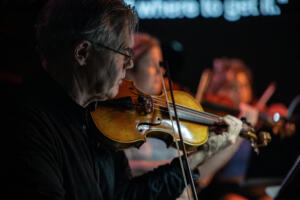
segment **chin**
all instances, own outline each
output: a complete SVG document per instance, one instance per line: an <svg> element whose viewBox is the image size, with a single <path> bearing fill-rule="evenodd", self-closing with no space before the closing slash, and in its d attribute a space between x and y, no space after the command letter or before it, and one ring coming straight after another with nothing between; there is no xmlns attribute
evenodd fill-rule
<svg viewBox="0 0 300 200"><path fill-rule="evenodd" d="M113 87L115 88L111 89L107 96L109 100L110 99L111 99L117 96L119 90L119 86L116 86L118 87Z"/></svg>

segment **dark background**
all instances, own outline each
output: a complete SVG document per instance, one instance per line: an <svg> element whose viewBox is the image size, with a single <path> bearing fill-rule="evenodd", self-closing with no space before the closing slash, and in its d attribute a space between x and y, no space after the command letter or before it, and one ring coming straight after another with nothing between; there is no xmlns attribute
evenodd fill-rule
<svg viewBox="0 0 300 200"><path fill-rule="evenodd" d="M300 65L300 56L299 52L300 38L300 1L290 1L288 5L280 5L282 12L281 16L268 16L250 17L242 18L236 22L228 22L224 18L210 19L201 18L191 19L167 20L141 20L139 30L150 33L157 37L166 45L175 40L180 42L183 46L183 50L182 55L174 54L175 57L165 53L165 58L172 64L171 69L173 79L188 87L194 92L196 91L202 70L207 67L211 67L213 58L223 56L241 58L252 69L254 76L254 88L256 96L260 97L271 81L276 81L278 87L268 103L277 102L284 102L287 106L300 91L300 85L298 69ZM183 63L178 65L178 56L183 56Z"/></svg>
<svg viewBox="0 0 300 200"><path fill-rule="evenodd" d="M255 95L258 99L273 80L278 84L275 92L268 102L268 104L280 102L288 106L291 102L300 92L300 75L299 71L300 65L300 1L292 0L289 4L280 6L282 12L281 16L270 16L248 17L242 18L236 22L228 22L222 17L215 19L207 19L200 17L193 19L161 20L140 20L139 31L149 33L160 39L163 45L164 51L164 57L170 64L172 79L189 88L194 93L196 92L203 68L212 67L212 60L217 57L229 57L240 58L249 66L253 73ZM296 134L292 137L282 139L278 136L272 135L272 141L267 148L261 148L259 156L252 152L247 171L247 179L258 177L284 177L290 169L299 154L299 126L299 122L296 122ZM170 51L169 44L173 41L179 41L183 46L183 52ZM206 189L213 192L207 194L213 194L218 192L213 185ZM299 115L300 105L293 114Z"/></svg>
<svg viewBox="0 0 300 200"><path fill-rule="evenodd" d="M160 39L163 45L164 51L164 57L170 64L172 79L187 87L194 93L196 92L203 68L212 67L212 60L217 57L229 57L240 58L249 66L253 73L255 95L258 99L273 80L278 84L275 92L268 102L268 104L280 102L288 106L291 102L300 92L300 75L299 71L300 65L300 1L292 0L289 4L280 6L282 12L281 16L270 16L248 17L242 18L236 22L228 22L222 17L215 19L207 19L200 17L193 19L161 20L140 20L139 31L149 33ZM262 148L259 156L252 152L248 167L247 176L249 179L253 177L284 177L292 165L299 154L299 123L297 122L296 134L292 137L284 139L279 138L278 136L272 135L272 141L267 148ZM179 41L183 46L183 52L170 51L169 44L173 41ZM300 105L293 114L299 115Z"/></svg>
<svg viewBox="0 0 300 200"><path fill-rule="evenodd" d="M206 19L201 17L193 19L155 20L140 20L139 31L147 32L155 36L161 40L164 48L164 57L169 61L171 68L172 79L189 88L192 92L196 92L202 70L207 67L211 67L213 58L223 56L241 58L251 68L254 73L254 88L256 96L260 97L271 81L276 81L278 87L268 103L277 102L282 102L288 105L299 92L299 78L297 70L300 63L299 44L300 46L300 1L292 0L286 5L280 5L282 13L281 16L275 16L243 17L237 22L228 22L222 17L214 19ZM38 66L39 61L35 52L35 41L34 26L36 17L39 10L46 0L28 0L24 1L14 0L0 0L0 21L1 65L0 70L6 72L23 75L32 72L35 67ZM183 46L183 52L178 52L170 51L169 44L174 40L180 42Z"/></svg>

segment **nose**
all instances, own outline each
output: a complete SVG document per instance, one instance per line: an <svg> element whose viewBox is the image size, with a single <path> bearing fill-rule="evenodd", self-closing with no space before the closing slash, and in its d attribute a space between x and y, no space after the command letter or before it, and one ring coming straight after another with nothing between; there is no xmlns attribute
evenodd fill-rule
<svg viewBox="0 0 300 200"><path fill-rule="evenodd" d="M164 67L159 67L160 71L161 71L162 75L165 75L166 71Z"/></svg>

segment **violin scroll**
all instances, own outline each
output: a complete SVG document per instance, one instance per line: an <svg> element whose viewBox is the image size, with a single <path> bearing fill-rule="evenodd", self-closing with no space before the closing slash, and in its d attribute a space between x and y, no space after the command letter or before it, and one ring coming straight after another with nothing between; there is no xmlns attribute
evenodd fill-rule
<svg viewBox="0 0 300 200"><path fill-rule="evenodd" d="M248 123L245 117L241 118L241 119L243 123L243 127L241 131L241 136L249 140L251 144L251 145L256 153L259 153L259 149L257 148L267 146L271 141L271 134L265 131L261 131L257 134L254 129L249 122Z"/></svg>

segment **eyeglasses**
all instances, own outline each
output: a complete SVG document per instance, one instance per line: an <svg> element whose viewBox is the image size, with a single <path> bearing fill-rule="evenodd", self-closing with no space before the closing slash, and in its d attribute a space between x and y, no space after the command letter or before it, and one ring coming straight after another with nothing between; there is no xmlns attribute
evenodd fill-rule
<svg viewBox="0 0 300 200"><path fill-rule="evenodd" d="M123 49L129 53L127 54L120 51L107 46L100 43L93 43L96 45L111 51L119 54L124 56L125 58L125 63L126 65L130 63L129 62L133 59L133 49L129 48Z"/></svg>

